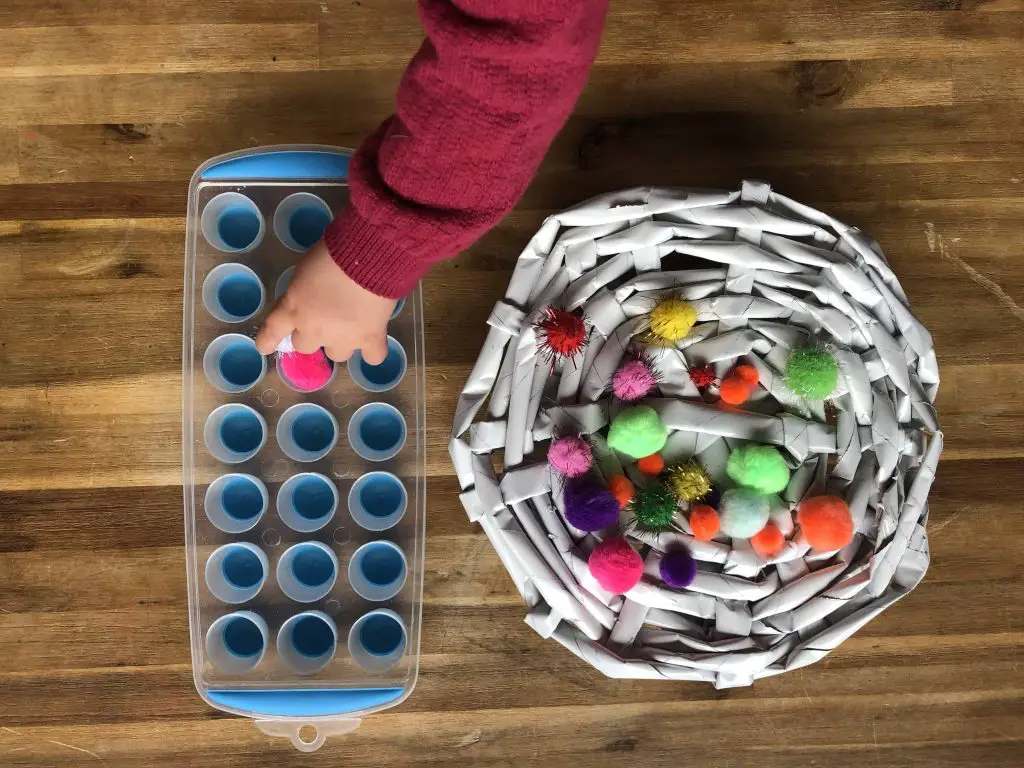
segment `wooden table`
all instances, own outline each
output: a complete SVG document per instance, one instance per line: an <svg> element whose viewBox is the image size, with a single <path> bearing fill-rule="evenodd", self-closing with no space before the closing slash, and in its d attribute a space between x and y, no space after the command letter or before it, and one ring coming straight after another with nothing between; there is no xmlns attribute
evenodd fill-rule
<svg viewBox="0 0 1024 768"><path fill-rule="evenodd" d="M437 268L426 283L429 414L429 533L421 681L411 700L308 756L204 705L192 688L188 645L180 487L180 340L183 219L187 179L202 159L235 148L285 142L354 143L388 113L400 71L422 36L410 0L1 0L0 34L0 765L5 766L548 766L1019 766L1024 764L1024 565L1022 339L1024 322L1024 3L1019 0L614 0L600 60L577 110L518 209L460 261ZM483 534L464 518L445 448L452 407L484 336L487 312L503 290L516 255L546 214L593 194L638 183L734 186L744 177L767 179L782 192L860 226L883 244L920 317L935 335L943 378L939 406L948 440L930 510L933 567L920 588L817 665L733 691L686 684L608 681L522 624L524 608Z"/></svg>

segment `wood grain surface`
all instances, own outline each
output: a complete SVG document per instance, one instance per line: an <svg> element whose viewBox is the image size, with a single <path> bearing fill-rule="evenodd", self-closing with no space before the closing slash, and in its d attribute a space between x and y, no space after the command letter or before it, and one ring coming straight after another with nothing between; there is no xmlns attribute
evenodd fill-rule
<svg viewBox="0 0 1024 768"><path fill-rule="evenodd" d="M459 261L436 268L427 281L429 535L420 684L410 700L308 756L204 705L193 689L189 657L180 484L180 346L185 196L190 173L206 157L237 148L289 141L352 145L388 113L401 70L422 36L411 0L0 0L0 767L361 766L644 766L927 768L1024 765L1024 394L1024 1L1008 0L613 0L602 52L577 110L517 210ZM818 664L735 691L682 683L609 681L521 623L525 610L482 532L464 518L444 445L456 397L485 335L485 317L506 283L516 255L546 214L593 194L635 184L736 185L743 178L767 179L780 191L861 227L881 242L920 317L934 334L943 378L938 405L948 438L930 508L932 567L921 587Z"/></svg>

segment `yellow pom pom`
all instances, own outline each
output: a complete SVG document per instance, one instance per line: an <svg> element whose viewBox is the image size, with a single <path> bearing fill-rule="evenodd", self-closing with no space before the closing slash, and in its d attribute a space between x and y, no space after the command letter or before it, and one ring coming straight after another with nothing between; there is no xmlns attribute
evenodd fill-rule
<svg viewBox="0 0 1024 768"><path fill-rule="evenodd" d="M650 331L653 336L660 340L671 343L679 342L687 335L697 320L696 310L688 302L677 299L667 299L662 301L654 307L651 313Z"/></svg>
<svg viewBox="0 0 1024 768"><path fill-rule="evenodd" d="M678 501L690 503L705 497L711 491L711 479L706 469L695 461L690 461L684 464L671 468L668 474L668 485L673 495Z"/></svg>

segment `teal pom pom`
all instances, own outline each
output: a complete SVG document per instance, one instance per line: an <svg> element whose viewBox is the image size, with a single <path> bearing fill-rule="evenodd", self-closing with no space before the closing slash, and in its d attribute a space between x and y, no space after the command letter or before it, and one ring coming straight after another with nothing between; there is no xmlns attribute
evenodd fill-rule
<svg viewBox="0 0 1024 768"><path fill-rule="evenodd" d="M727 462L726 470L730 478L740 485L764 494L777 494L787 487L790 477L790 470L779 451L775 447L764 445L746 445L733 450Z"/></svg>
<svg viewBox="0 0 1024 768"><path fill-rule="evenodd" d="M634 515L634 524L638 529L650 532L659 532L673 528L673 518L677 508L677 502L670 490L661 484L655 484L637 489L627 510Z"/></svg>
<svg viewBox="0 0 1024 768"><path fill-rule="evenodd" d="M725 492L722 496L719 507L720 530L727 535L736 538L750 538L760 531L769 520L770 506L767 497L747 488L737 488Z"/></svg>
<svg viewBox="0 0 1024 768"><path fill-rule="evenodd" d="M634 459L639 459L660 451L667 441L668 431L655 410L648 406L634 406L623 410L613 419L608 433L607 442L610 447Z"/></svg>
<svg viewBox="0 0 1024 768"><path fill-rule="evenodd" d="M801 397L810 400L825 400L835 391L838 380L838 366L833 356L826 351L809 347L794 350L790 356L785 369L786 383L790 390Z"/></svg>

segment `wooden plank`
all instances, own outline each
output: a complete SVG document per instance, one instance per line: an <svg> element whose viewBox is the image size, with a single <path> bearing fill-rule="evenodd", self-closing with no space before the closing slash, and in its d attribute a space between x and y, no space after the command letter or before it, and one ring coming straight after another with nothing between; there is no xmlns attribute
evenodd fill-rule
<svg viewBox="0 0 1024 768"><path fill-rule="evenodd" d="M5 0L0 9L0 26L9 28L108 25L114 21L124 25L174 24L186 20L192 23L215 24L317 22L325 12L318 0L167 0L157 3L126 3L121 0L47 0L41 3L28 0Z"/></svg>
<svg viewBox="0 0 1024 768"><path fill-rule="evenodd" d="M681 147L700 146L706 162L740 161L762 167L861 165L978 161L992 161L1012 154L1016 144L1006 127L1024 119L1022 103L1009 101L996 104L947 105L909 110L903 108L854 110L816 109L793 113L745 114L741 121L733 113L711 112L683 115L660 112L628 118L578 117L571 119L545 159L544 168L589 170L626 152L636 152L641 160L676 155ZM361 131L342 133L337 116L323 109L299 116L247 114L244 142L233 125L203 120L177 123L105 125L28 126L17 132L11 163L17 168L19 182L34 184L93 182L115 179L126 181L188 179L201 159L238 148L240 144L263 145L299 140L354 146L362 139Z"/></svg>
<svg viewBox="0 0 1024 768"><path fill-rule="evenodd" d="M976 14L902 8L900 13L866 9L861 13L828 12L816 7L774 7L764 13L723 9L716 3L714 14L701 4L667 4L662 0L639 0L626 4L611 4L596 69L611 65L649 66L655 62L687 67L692 64L867 59L999 56L1019 52L1019 40L1024 31L1024 13ZM355 66L392 66L408 59L422 41L423 31L409 4L407 14L392 14L383 19L377 6L361 8L362 13L326 14L320 22L321 67L344 68Z"/></svg>
<svg viewBox="0 0 1024 768"><path fill-rule="evenodd" d="M87 27L52 27L0 29L0 77L12 78L139 73L200 72L271 72L308 70L317 68L317 29L315 24L244 24L222 25L173 24L136 26L119 24Z"/></svg>
<svg viewBox="0 0 1024 768"><path fill-rule="evenodd" d="M125 74L67 77L0 78L0 91L6 96L0 104L0 125L132 124L207 120L217 114L241 136L247 136L246 123L253 114L265 116L286 115L301 116L309 112L331 109L373 126L391 112L401 67L390 70L335 72L265 72L229 73Z"/></svg>
<svg viewBox="0 0 1024 768"><path fill-rule="evenodd" d="M978 745L1009 745L1018 751L987 750L984 754L1011 757L1019 753L1020 692L823 698L828 708L799 697L794 699L679 701L620 705L527 707L506 712L499 720L491 709L439 713L386 713L366 721L357 733L328 742L328 746L313 756L304 756L302 765L351 764L372 753L374 765L507 765L513 749L523 759L516 765L539 766L572 758L602 765L635 765L637 760L656 760L655 765L674 765L666 760L680 740L673 733L681 720L689 723L688 732L704 735L726 718L735 724L727 745L716 739L687 739L688 761L734 767L755 761L769 767L791 765L795 759L819 761L831 766L862 766L865 752L901 761L892 765L964 764L958 760ZM189 743L190 753L203 765L228 766L257 749L264 759L295 760L287 742L268 742L245 720L218 718L204 724L171 720L148 724L143 720L111 729L102 718L110 699L92 702L97 711L87 723L72 728L51 725L49 714L42 722L24 725L4 733L3 747L20 744L30 751L17 765L50 764L58 756L61 761L80 760L71 752L85 749L107 765L171 765L168 752ZM887 706L898 708L901 717L880 717L873 713ZM832 707L841 707L850 717L832 722ZM95 759L82 755L80 762L61 762L62 765L95 764ZM528 733L531 747L523 751L523 735Z"/></svg>
<svg viewBox="0 0 1024 768"><path fill-rule="evenodd" d="M48 0L44 3L27 0L7 0L0 9L0 27L76 26L117 23L135 25L180 23L184 19L192 23L214 24L251 23L340 22L358 23L360 17L375 19L382 25L411 25L415 23L414 6L407 0L376 0L372 3L328 0L167 0L152 7L118 0ZM712 6L685 7L668 0L648 0L643 7L657 21L669 14L687 14L690 18L712 17L730 18L739 14L761 19L768 25L774 14L813 13L825 16L830 20L867 13L889 13L910 14L925 11L945 15L961 12L1024 12L1022 0L859 0L854 11L841 0L720 0ZM629 12L629 6L612 4L609 17L614 22Z"/></svg>
<svg viewBox="0 0 1024 768"><path fill-rule="evenodd" d="M0 125L121 124L203 120L222 112L243 136L248 117L299 114L338 105L362 123L379 121L390 112L402 64L392 68L310 72L123 74L68 78L0 78L0 87L7 97L0 105ZM776 112L816 106L867 108L952 104L951 64L947 61L913 60L817 61L788 63L710 64L676 67L666 64L604 66L596 68L576 110L584 115L608 114L611 109L621 116L686 111L731 111ZM245 105L244 115L239 116L235 107Z"/></svg>
<svg viewBox="0 0 1024 768"><path fill-rule="evenodd" d="M128 181L181 180L190 178L197 166L207 158L249 146L295 143L315 143L355 147L374 126L373 122L345 121L343 126L332 109L313 109L298 115L289 113L257 114L244 105L239 108L252 119L245 119L244 133L232 122L199 120L151 124L59 125L31 126L19 132L11 158L21 183L36 184L91 182L111 180Z"/></svg>
<svg viewBox="0 0 1024 768"><path fill-rule="evenodd" d="M954 94L957 101L965 103L992 102L1019 102L1024 99L1024 71L1014 63L1015 58L976 61L972 60L955 60L953 67Z"/></svg>
<svg viewBox="0 0 1024 768"><path fill-rule="evenodd" d="M630 65L609 65L595 68L577 106L576 114L591 116L608 113L610 104L614 104L616 113L623 117L641 114L715 111L782 112L815 107L855 109L929 106L953 103L952 68L950 62L913 59L864 61L816 60L787 63L699 64L684 67L655 63L641 67Z"/></svg>

